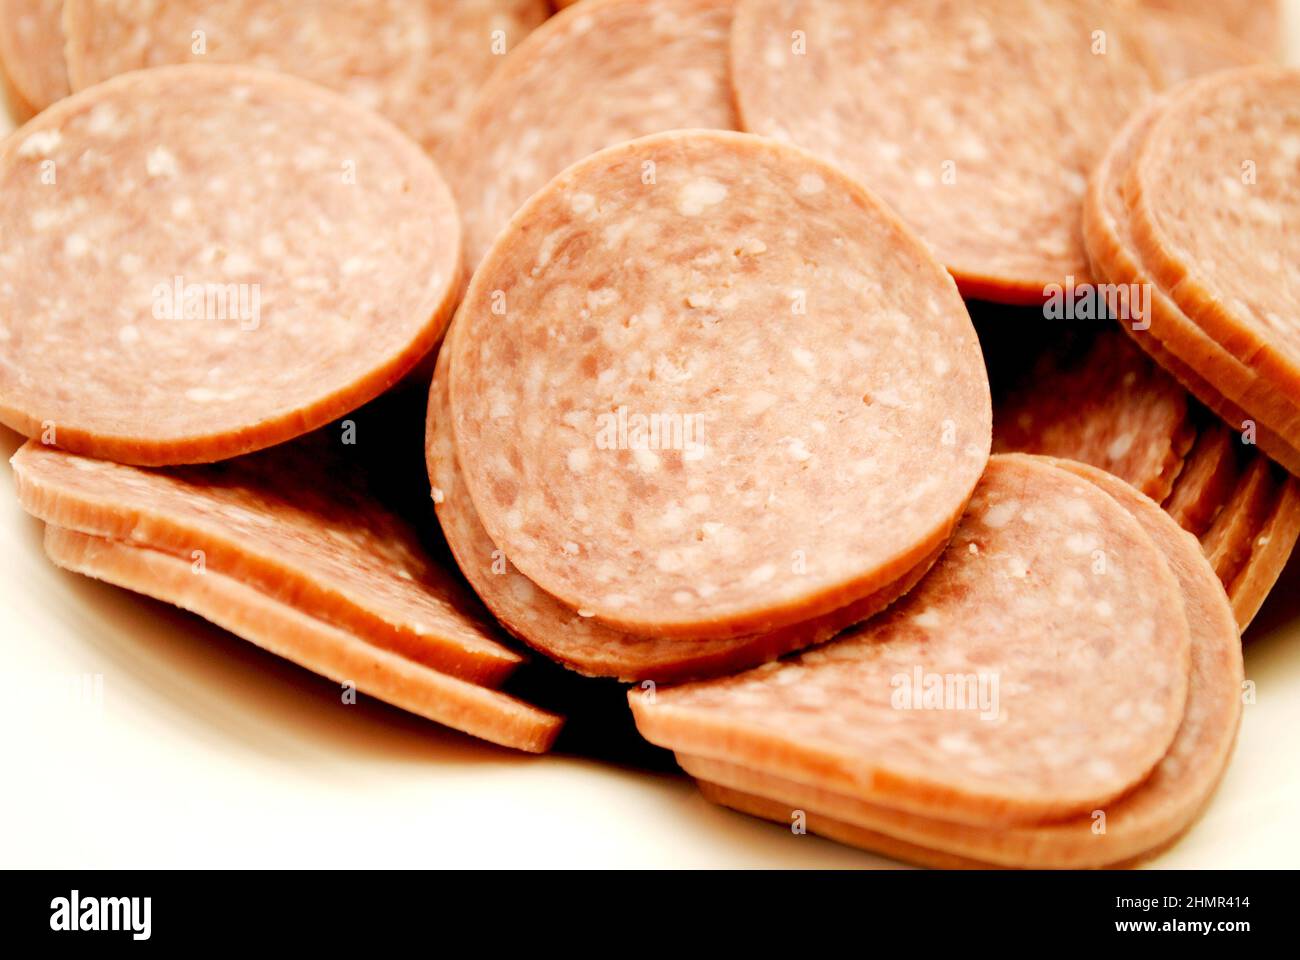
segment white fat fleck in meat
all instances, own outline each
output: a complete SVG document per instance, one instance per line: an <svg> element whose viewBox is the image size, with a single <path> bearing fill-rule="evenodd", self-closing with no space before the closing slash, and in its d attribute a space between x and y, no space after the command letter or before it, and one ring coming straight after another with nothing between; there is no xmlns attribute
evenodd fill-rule
<svg viewBox="0 0 1300 960"><path fill-rule="evenodd" d="M20 158L47 157L57 149L63 140L61 132L57 129L50 129L36 132L27 137L18 148L17 154Z"/></svg>
<svg viewBox="0 0 1300 960"><path fill-rule="evenodd" d="M569 469L576 474L581 474L585 472L590 464L590 452L584 448L574 448L568 452L566 460Z"/></svg>
<svg viewBox="0 0 1300 960"><path fill-rule="evenodd" d="M806 371L812 373L816 371L816 357L812 352L804 348L796 347L791 349L791 357L797 366Z"/></svg>
<svg viewBox="0 0 1300 960"><path fill-rule="evenodd" d="M825 191L826 185L824 180L820 175L813 173L805 173L799 178L798 189L799 193L805 195L815 195Z"/></svg>
<svg viewBox="0 0 1300 960"><path fill-rule="evenodd" d="M163 145L157 145L146 155L146 171L150 177L159 177L174 178L179 175L179 166L176 156Z"/></svg>
<svg viewBox="0 0 1300 960"><path fill-rule="evenodd" d="M725 185L709 177L697 177L682 185L679 191L677 201L677 209L683 216L699 216L707 209L723 202L727 195L727 189Z"/></svg>
<svg viewBox="0 0 1300 960"><path fill-rule="evenodd" d="M986 510L981 518L984 525L995 529L1004 527L1015 518L1020 508L1020 502L1012 500L992 505Z"/></svg>

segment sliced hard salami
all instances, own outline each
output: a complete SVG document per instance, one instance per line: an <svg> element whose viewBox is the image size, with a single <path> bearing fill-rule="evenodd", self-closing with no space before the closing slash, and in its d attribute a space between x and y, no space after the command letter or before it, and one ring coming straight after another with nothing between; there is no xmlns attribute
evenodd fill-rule
<svg viewBox="0 0 1300 960"><path fill-rule="evenodd" d="M63 50L64 40L61 24L63 0L0 0L0 80L17 120L27 120L70 92Z"/></svg>
<svg viewBox="0 0 1300 960"><path fill-rule="evenodd" d="M1211 75L1176 91L1155 115L1134 156L1125 183L1134 247L1152 276L1189 318L1293 405L1300 403L1300 336L1291 320L1300 310L1300 241L1290 226L1300 214L1300 196L1294 188L1295 165L1300 157L1300 71L1271 67L1257 67Z"/></svg>
<svg viewBox="0 0 1300 960"><path fill-rule="evenodd" d="M294 74L345 94L355 102L384 114L428 150L437 154L456 137L476 93L505 55L549 14L545 0L333 0L328 3L304 3L287 0L172 0L159 4L126 4L110 0L67 0L68 69L74 89L82 89L131 70L189 62L248 64Z"/></svg>
<svg viewBox="0 0 1300 960"><path fill-rule="evenodd" d="M743 128L808 147L832 159L880 194L915 226L957 278L964 294L1008 302L1040 302L1047 285L1086 275L1087 263L1079 236L1079 205L1088 175L1116 121L1143 103L1160 84L1135 23L1121 8L1091 0L1063 3L1005 0L960 5L931 0L739 0L732 38L733 81Z"/></svg>
<svg viewBox="0 0 1300 960"><path fill-rule="evenodd" d="M591 0L550 20L522 45L485 87L465 124L465 133L446 165L461 207L466 231L466 266L471 269L478 264L494 237L526 199L569 165L598 150L633 138L676 128L736 128L727 76L727 42L732 0Z"/></svg>
<svg viewBox="0 0 1300 960"><path fill-rule="evenodd" d="M483 529L464 483L455 452L448 385L449 350L440 351L430 393L426 452L436 510L444 535L462 571L485 604L513 635L568 667L592 676L611 676L630 681L671 682L725 674L766 662L790 651L826 641L841 630L876 613L914 585L938 557L938 550L900 581L839 611L767 634L717 639L657 638L617 631L584 616L547 594L516 570Z"/></svg>
<svg viewBox="0 0 1300 960"><path fill-rule="evenodd" d="M990 435L988 382L974 329L951 280L904 225L854 182L802 151L739 133L684 131L643 138L596 154L571 168L531 199L497 241L475 276L450 339L452 412L457 455L479 518L492 540L526 577L568 606L624 631L657 636L718 637L771 631L840 609L898 582L947 540L986 462Z"/></svg>
<svg viewBox="0 0 1300 960"><path fill-rule="evenodd" d="M563 719L499 692L447 675L367 642L352 633L319 620L234 578L212 570L197 577L189 560L145 547L47 526L45 538L46 553L59 566L187 609L272 653L337 682L355 684L358 691L415 714L497 744L537 754L548 750L562 727Z"/></svg>
<svg viewBox="0 0 1300 960"><path fill-rule="evenodd" d="M754 811L788 823L794 806L808 811L810 829L817 830L825 817L848 825L848 831L826 830L829 836L905 859L933 865L947 858L999 866L1058 868L1111 866L1134 861L1166 846L1189 827L1217 785L1231 753L1241 714L1242 663L1238 633L1225 592L1195 541L1152 502L1109 474L1084 465L1058 462L1102 489L1133 515L1164 554L1178 581L1190 628L1190 675L1185 712L1168 752L1145 781L1133 791L1080 817L1041 826L991 829L920 817L889 807L716 760L686 756L679 758L688 773L731 789L763 795L765 806ZM706 795L731 805L726 794L707 790ZM1104 829L1098 831L1099 813L1104 814Z"/></svg>
<svg viewBox="0 0 1300 960"><path fill-rule="evenodd" d="M1232 494L1202 539L1202 545L1213 568L1225 583L1231 583L1246 564L1255 537L1264 525L1280 487L1282 476L1266 458L1256 457L1247 464Z"/></svg>
<svg viewBox="0 0 1300 960"><path fill-rule="evenodd" d="M825 646L737 676L660 691L651 699L634 690L629 697L642 735L681 753L721 760L910 813L986 826L1059 820L1110 802L1143 779L1165 754L1182 720L1188 682L1188 623L1180 588L1162 552L1133 516L1096 485L1039 457L994 457L948 550L921 584L887 612Z"/></svg>
<svg viewBox="0 0 1300 960"><path fill-rule="evenodd" d="M497 642L498 633L481 606L454 575L430 560L407 524L370 498L361 479L328 449L332 441L311 437L227 463L165 471L147 470L84 458L29 442L12 459L18 495L24 509L52 525L149 548L241 582L263 594L408 659L480 683L496 685L522 660L519 654Z"/></svg>
<svg viewBox="0 0 1300 960"><path fill-rule="evenodd" d="M128 74L59 102L0 145L0 218L6 238L0 269L0 421L28 435L88 455L151 465L217 460L287 440L349 411L397 382L437 342L458 293L460 250L458 218L450 194L430 160L385 120L328 91L295 78L241 67L181 66Z"/></svg>
<svg viewBox="0 0 1300 960"><path fill-rule="evenodd" d="M994 452L1021 452L1069 458L1092 464L1122 478L1159 502L1168 497L1196 435L1186 391L1111 325L1066 338L1038 357L1032 369L995 403Z"/></svg>

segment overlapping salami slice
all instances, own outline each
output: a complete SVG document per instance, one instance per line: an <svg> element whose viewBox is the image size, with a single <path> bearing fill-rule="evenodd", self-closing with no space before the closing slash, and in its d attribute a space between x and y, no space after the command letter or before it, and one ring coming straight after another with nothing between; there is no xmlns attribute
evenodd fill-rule
<svg viewBox="0 0 1300 960"><path fill-rule="evenodd" d="M1269 379L1256 361L1235 356L1183 311L1148 269L1134 235L1125 188L1136 151L1167 104L1163 99L1135 116L1122 131L1093 175L1084 209L1085 238L1094 273L1131 299L1142 298L1120 318L1124 328L1154 359L1176 376L1183 385L1236 431L1249 430L1266 453L1294 473L1300 472L1300 408Z"/></svg>
<svg viewBox="0 0 1300 960"><path fill-rule="evenodd" d="M1175 92L1153 118L1136 149L1124 183L1134 249L1153 278L1190 319L1292 405L1300 403L1300 336L1292 320L1300 307L1300 243L1290 226L1300 212L1300 197L1294 187L1295 167L1300 155L1300 71L1271 67L1256 67L1210 75Z"/></svg>
<svg viewBox="0 0 1300 960"><path fill-rule="evenodd" d="M1164 555L1134 517L1097 485L1040 457L994 457L948 550L923 582L887 612L823 647L729 678L629 696L639 729L649 740L680 753L723 761L913 814L987 827L1047 822L1078 815L1109 803L1145 778L1166 753L1183 718L1188 685L1189 626L1179 585Z"/></svg>
<svg viewBox="0 0 1300 960"><path fill-rule="evenodd" d="M1239 437L1222 424L1215 421L1202 427L1171 492L1164 502L1164 508L1179 525L1199 538L1207 531L1234 488L1240 473L1238 451Z"/></svg>
<svg viewBox="0 0 1300 960"><path fill-rule="evenodd" d="M61 23L63 0L0 0L0 83L18 121L26 120L69 93L69 85L63 49L64 39Z"/></svg>
<svg viewBox="0 0 1300 960"><path fill-rule="evenodd" d="M1160 503L1169 495L1196 435L1187 392L1112 326L1082 331L1078 337L1066 337L1036 358L1032 369L1002 395L995 407L994 452L1020 452L1069 458L1092 464L1117 475Z"/></svg>
<svg viewBox="0 0 1300 960"><path fill-rule="evenodd" d="M450 338L452 417L457 457L478 517L491 539L527 578L570 608L620 630L646 635L704 638L767 632L837 611L898 582L946 542L986 462L990 433L988 382L976 335L953 283L909 230L855 182L802 151L743 134L691 130L652 136L608 149L575 165L533 197L498 240L475 275Z"/></svg>
<svg viewBox="0 0 1300 960"><path fill-rule="evenodd" d="M170 603L197 614L268 651L337 682L354 684L358 691L425 718L500 745L535 753L547 752L563 725L563 719L498 691L446 674L366 641L351 632L325 622L252 587L244 580L211 570L196 576L191 561L152 548L47 526L44 546L51 559L63 568Z"/></svg>
<svg viewBox="0 0 1300 960"><path fill-rule="evenodd" d="M254 450L306 433L381 393L410 370L440 337L458 292L460 263L459 221L451 195L428 157L384 119L324 89L291 77L240 66L182 66L128 74L61 101L0 145L0 219L6 239L0 260L0 421L29 436L89 455L148 465L211 461Z"/></svg>
<svg viewBox="0 0 1300 960"><path fill-rule="evenodd" d="M548 15L546 0L336 0L321 4L276 0L172 0L159 4L126 4L108 0L67 0L68 69L73 87L79 90L130 70L189 62L249 64L294 74L345 94L356 103L381 112L432 153L438 154L460 133L461 123L477 92L506 54Z"/></svg>
<svg viewBox="0 0 1300 960"><path fill-rule="evenodd" d="M686 756L679 758L688 773L721 786L704 790L711 799L789 824L793 808L806 810L810 829L884 854L931 865L988 865L1040 868L1079 868L1117 865L1145 857L1165 847L1190 826L1217 785L1231 753L1241 714L1242 662L1238 632L1225 592L1195 541L1151 501L1111 475L1085 465L1059 462L1060 466L1090 480L1133 515L1163 553L1178 581L1190 629L1190 675L1185 712L1168 752L1145 781L1131 792L1080 817L1029 827L991 829L928 818L718 760Z"/></svg>
<svg viewBox="0 0 1300 960"><path fill-rule="evenodd" d="M1271 57L1278 58L1285 33L1282 0L1139 0L1142 4L1151 9L1168 11L1178 15L1197 19L1239 39Z"/></svg>
<svg viewBox="0 0 1300 960"><path fill-rule="evenodd" d="M527 39L483 89L446 168L462 209L466 234L466 266L473 270L495 236L525 200L569 165L598 150L629 139L676 128L736 128L728 80L727 46L732 0L588 0L578 9L562 12Z"/></svg>
<svg viewBox="0 0 1300 960"><path fill-rule="evenodd" d="M743 128L808 147L832 159L881 195L915 226L957 278L964 294L1007 302L1040 302L1046 285L1086 275L1087 263L1079 236L1079 206L1087 176L1117 120L1142 104L1162 82L1133 19L1120 7L1102 2L1045 3L1016 0L960 5L931 0L739 0L732 39L733 80Z"/></svg>
<svg viewBox="0 0 1300 960"><path fill-rule="evenodd" d="M51 525L164 553L235 581L406 659L480 684L497 685L521 660L520 655L498 642L498 633L472 594L451 574L429 558L406 523L370 497L362 477L330 449L333 442L319 435L222 464L167 470L148 470L80 457L28 441L12 459L19 499L25 510Z"/></svg>
<svg viewBox="0 0 1300 960"><path fill-rule="evenodd" d="M516 570L491 540L477 516L457 461L451 423L449 388L449 349L440 352L430 394L426 452L436 511L448 544L468 581L491 611L512 634L564 665L588 675L617 677L623 680L669 682L720 675L760 664L790 651L823 642L845 628L879 611L915 584L937 558L938 550L902 579L876 594L819 618L766 634L719 639L659 638L618 631L584 616L547 594Z"/></svg>

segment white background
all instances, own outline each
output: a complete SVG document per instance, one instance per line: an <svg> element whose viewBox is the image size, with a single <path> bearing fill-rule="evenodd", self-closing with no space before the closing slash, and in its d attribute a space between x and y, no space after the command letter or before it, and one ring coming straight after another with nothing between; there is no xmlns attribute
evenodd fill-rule
<svg viewBox="0 0 1300 960"><path fill-rule="evenodd" d="M685 777L614 766L573 756L521 757L373 704L341 708L336 688L188 615L114 588L57 570L42 556L39 524L17 508L10 471L0 465L0 867L84 868L89 867L889 867L889 861L713 807L702 800ZM1257 683L1258 703L1247 706L1235 758L1213 803L1197 827L1154 865L1170 867L1300 867L1300 559L1290 567L1245 640L1247 676ZM102 674L103 707L83 707L49 690L56 678ZM8 460L20 438L0 426L0 460ZM1300 49L1292 16L1292 61Z"/></svg>

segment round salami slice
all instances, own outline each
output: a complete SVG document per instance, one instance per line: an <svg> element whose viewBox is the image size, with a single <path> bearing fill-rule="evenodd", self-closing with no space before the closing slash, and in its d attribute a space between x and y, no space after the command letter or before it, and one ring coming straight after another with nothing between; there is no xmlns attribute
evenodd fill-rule
<svg viewBox="0 0 1300 960"><path fill-rule="evenodd" d="M290 439L364 403L401 379L439 339L458 291L460 254L459 220L450 193L428 157L384 119L312 84L290 77L243 67L181 66L128 74L66 99L37 117L0 146L0 218L6 238L0 257L0 421L29 436L92 456L148 465L218 460Z"/></svg>
<svg viewBox="0 0 1300 960"><path fill-rule="evenodd" d="M569 607L629 633L699 638L771 631L845 607L899 580L947 540L986 462L991 432L988 379L972 324L952 281L909 230L855 182L802 151L743 134L682 130L603 150L571 168L528 201L477 271L451 336L451 396L457 455L479 518L491 538L526 577Z"/></svg>
<svg viewBox="0 0 1300 960"><path fill-rule="evenodd" d="M63 49L64 39L61 23L63 0L0 0L0 79L17 119L26 120L70 93Z"/></svg>
<svg viewBox="0 0 1300 960"><path fill-rule="evenodd" d="M1190 628L1190 675L1185 712L1169 751L1139 787L1102 808L1106 830L1098 832L1096 812L1051 825L991 830L920 817L839 793L808 787L779 777L704 758L680 757L683 767L694 776L724 784L729 788L755 792L786 805L783 815L788 821L789 805L795 805L910 844L970 860L1002 866L1037 868L1081 868L1119 865L1147 855L1178 838L1198 816L1217 785L1231 754L1241 715L1240 691L1243 672L1239 635L1227 597L1194 538L1178 527L1157 505L1111 475L1085 465L1058 462L1101 488L1132 514L1164 554L1178 581ZM892 849L868 843L867 847L895 856Z"/></svg>
<svg viewBox="0 0 1300 960"><path fill-rule="evenodd" d="M547 752L560 732L564 719L513 697L440 672L379 647L264 594L233 577L212 571L197 577L190 561L153 549L48 526L45 535L45 551L58 566L186 609L274 654L339 683L352 683L363 694L493 743L533 753Z"/></svg>
<svg viewBox="0 0 1300 960"><path fill-rule="evenodd" d="M1135 248L1153 277L1188 317L1292 404L1300 404L1300 334L1291 320L1300 312L1300 242L1291 227L1300 213L1300 197L1294 185L1296 163L1300 158L1300 71L1269 66L1217 73L1179 89L1153 119L1128 171L1126 186Z"/></svg>
<svg viewBox="0 0 1300 960"><path fill-rule="evenodd" d="M462 121L480 88L511 49L548 16L546 0L332 0L328 3L304 3L293 0L171 0L156 4L121 3L116 0L66 0L67 62L73 88L78 90L131 70L189 62L248 64L294 74L345 94L354 101L385 115L436 156L460 133Z"/></svg>
<svg viewBox="0 0 1300 960"><path fill-rule="evenodd" d="M732 37L733 80L743 129L799 144L831 159L879 193L915 227L954 274L965 295L1009 302L1040 303L1046 286L1086 275L1087 263L1080 238L1079 208L1087 178L1116 122L1145 101L1161 82L1133 21L1120 7L1092 0L1063 3L1005 0L959 5L937 0L739 0Z"/></svg>
<svg viewBox="0 0 1300 960"><path fill-rule="evenodd" d="M569 165L598 150L629 139L677 128L736 128L728 80L727 46L732 0L591 0L552 19L520 46L485 87L465 124L464 132L446 166L462 210L466 235L466 268L477 266L495 236L524 201Z"/></svg>
<svg viewBox="0 0 1300 960"><path fill-rule="evenodd" d="M448 377L450 350L440 351L430 393L426 451L435 509L448 545L472 587L501 623L516 637L570 668L591 676L610 676L629 681L675 682L730 673L766 662L790 651L824 642L845 628L868 618L914 586L937 558L939 550L897 582L857 602L819 618L765 634L719 639L657 638L614 630L591 618L582 617L528 580L509 562L484 530L465 486L456 455L452 430Z"/></svg>
<svg viewBox="0 0 1300 960"><path fill-rule="evenodd" d="M652 700L633 690L630 700L641 734L661 746L758 770L910 813L985 826L1058 820L1108 804L1144 778L1166 753L1182 720L1188 684L1189 625L1179 584L1157 545L1128 511L1093 483L1038 457L994 457L948 550L925 579L892 609L824 646L737 676L658 691Z"/></svg>
<svg viewBox="0 0 1300 960"><path fill-rule="evenodd" d="M502 643L491 619L454 574L428 558L411 527L372 497L363 477L319 435L220 465L153 471L80 457L29 441L12 458L18 496L23 508L49 524L167 552L200 566L200 571L221 573L416 662L483 684L499 684L523 659Z"/></svg>

